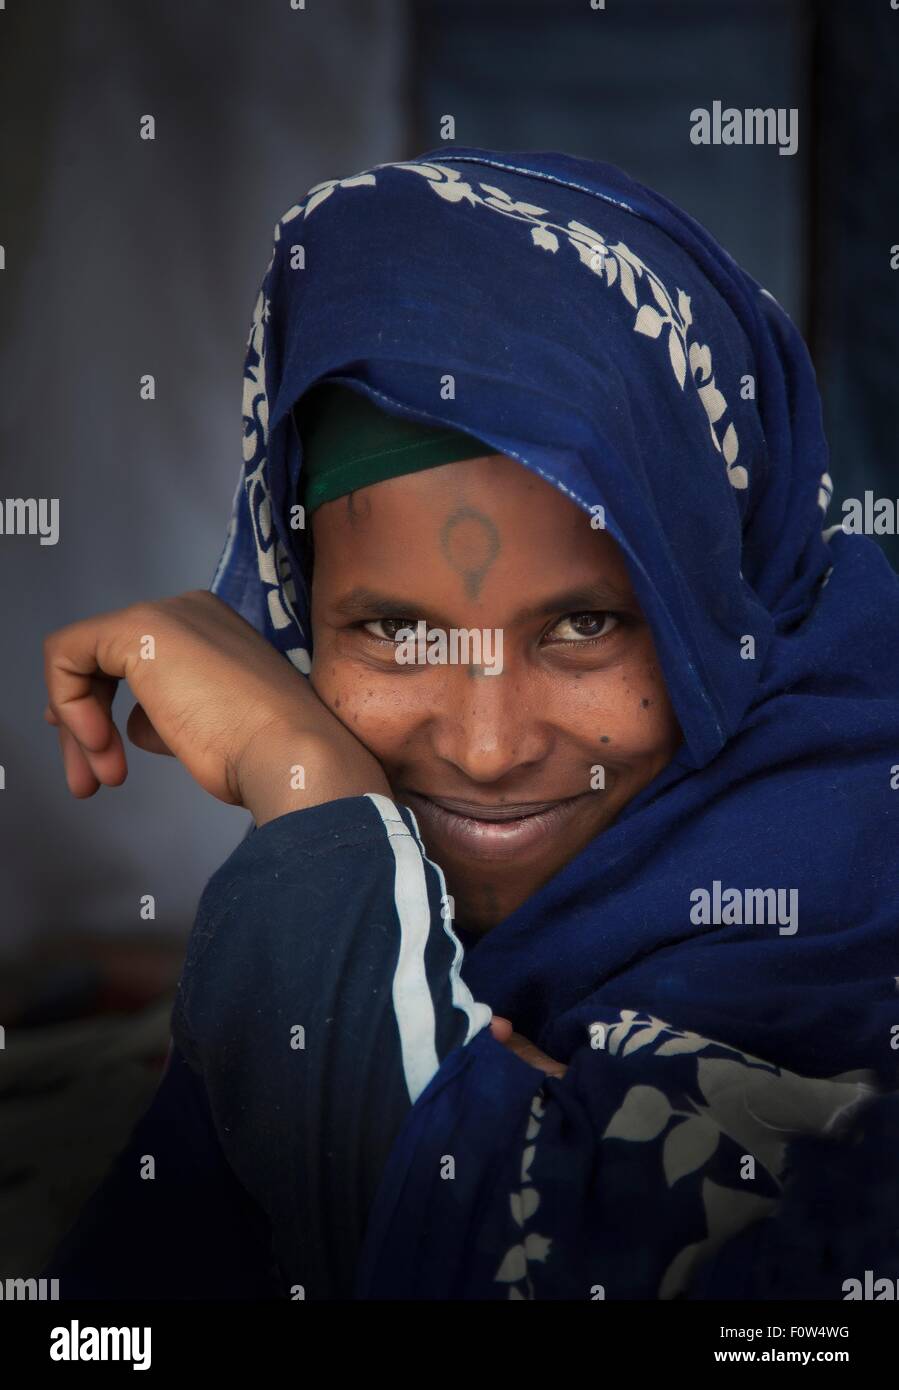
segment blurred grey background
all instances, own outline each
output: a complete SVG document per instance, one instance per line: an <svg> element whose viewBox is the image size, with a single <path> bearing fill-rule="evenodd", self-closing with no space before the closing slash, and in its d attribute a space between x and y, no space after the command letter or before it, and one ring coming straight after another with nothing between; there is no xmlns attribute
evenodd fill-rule
<svg viewBox="0 0 899 1390"><path fill-rule="evenodd" d="M556 149L615 162L691 211L780 300L806 335L817 366L832 448L835 523L842 496L898 495L897 272L890 269L890 245L899 242L899 189L893 144L899 100L899 16L885 0L679 0L378 0L127 0L7 0L0 12L0 399L0 496L59 497L61 534L56 547L27 536L0 536L2 700L0 704L0 1019L10 1038L33 1029L35 1048L20 1078L61 1057L80 1026L71 1066L95 1077L94 1098L113 1094L95 1065L85 1021L106 1014L152 1021L124 1050L147 1064L117 1111L121 1129L154 1085L166 1039L165 1010L145 1014L172 986L200 891L246 830L247 816L203 794L176 763L132 750L126 785L77 803L66 793L55 733L43 723L42 637L54 628L99 611L208 584L216 564L241 463L241 378L246 337L277 219L315 183L440 145L442 117L454 116L456 143L517 150ZM689 112L719 99L726 106L799 108L799 152L786 157L774 147L693 146ZM24 1152L70 1120L25 1107L8 1110ZM139 377L155 374L157 400L140 400ZM156 896L156 921L140 920L141 895ZM138 138L144 114L156 119L155 141ZM123 723L131 703L123 691L115 706ZM24 1217L19 1218L18 1255L28 1246ZM897 562L895 537L882 543Z"/></svg>
<svg viewBox="0 0 899 1390"><path fill-rule="evenodd" d="M0 69L3 271L0 275L0 483L4 495L59 497L61 533L56 547L25 536L0 537L4 680L0 720L2 855L0 954L22 951L50 931L143 933L139 897L156 895L155 936L184 935L203 884L241 836L247 817L201 793L177 764L133 750L128 783L79 804L65 790L55 733L43 724L41 641L46 632L88 614L209 583L219 551L240 466L243 347L276 220L316 182L440 145L440 118L453 114L457 143L514 149L556 148L613 161L685 206L782 302L811 340L827 408L838 497L869 487L897 496L896 285L888 248L899 239L899 199L892 137L899 103L899 17L884 3L816 6L792 0L609 0L604 11L583 0L311 0L295 11L287 0L191 0L43 0L39 6L10 0L0 15ZM774 147L694 146L688 113L719 98L725 105L799 108L799 152L781 157ZM141 401L137 381L145 372L156 375L157 400ZM139 118L155 115L156 140L138 139Z"/></svg>

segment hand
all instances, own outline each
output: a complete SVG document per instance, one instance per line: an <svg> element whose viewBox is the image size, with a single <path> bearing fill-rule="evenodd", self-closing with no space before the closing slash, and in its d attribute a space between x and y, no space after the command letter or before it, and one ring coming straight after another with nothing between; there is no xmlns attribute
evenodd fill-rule
<svg viewBox="0 0 899 1390"><path fill-rule="evenodd" d="M552 1076L563 1078L568 1066L554 1060L521 1035L514 1031L511 1021L505 1017L494 1014L489 1028L495 1039L504 1044L530 1065Z"/></svg>
<svg viewBox="0 0 899 1390"><path fill-rule="evenodd" d="M175 756L200 785L217 799L250 809L258 826L281 814L337 798L373 791L392 796L383 768L353 733L323 704L307 680L239 615L208 591L198 590L173 598L141 603L71 624L45 639L45 676L49 698L45 719L58 729L69 790L78 798L91 797L101 785L119 786L127 776L126 752L110 711L119 680L125 678L138 702L126 726L130 741L144 750ZM290 772L299 764L303 778Z"/></svg>

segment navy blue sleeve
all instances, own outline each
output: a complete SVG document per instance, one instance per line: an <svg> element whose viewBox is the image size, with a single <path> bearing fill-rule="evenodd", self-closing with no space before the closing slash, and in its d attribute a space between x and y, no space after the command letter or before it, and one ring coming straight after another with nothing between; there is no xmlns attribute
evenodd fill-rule
<svg viewBox="0 0 899 1390"><path fill-rule="evenodd" d="M111 1170L89 1200L42 1274L59 1280L60 1299L249 1300L286 1296L273 1258L268 1220L235 1178L218 1143L203 1086L178 1050L173 1048L155 1097ZM147 1157L153 1158L153 1176L148 1175Z"/></svg>
<svg viewBox="0 0 899 1390"><path fill-rule="evenodd" d="M412 813L375 793L321 804L271 821L245 839L206 886L190 941L173 1015L174 1041L203 1082L218 1138L230 1166L271 1222L275 1251L291 1296L318 1299L352 1296L355 1271L368 1215L389 1151L411 1107L452 1050L462 1047L490 1023L490 1007L474 1001L459 973L464 949L452 926L443 873L425 855Z"/></svg>

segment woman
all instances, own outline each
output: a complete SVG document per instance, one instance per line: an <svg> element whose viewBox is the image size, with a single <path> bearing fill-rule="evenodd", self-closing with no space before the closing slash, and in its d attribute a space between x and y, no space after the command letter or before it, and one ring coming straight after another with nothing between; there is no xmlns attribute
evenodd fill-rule
<svg viewBox="0 0 899 1390"><path fill-rule="evenodd" d="M212 591L75 623L48 639L49 720L59 728L70 790L81 797L124 780L126 760L109 712L117 679L126 678L138 700L127 730L138 747L173 753L213 796L250 809L255 827L205 889L173 1014L173 1053L154 1105L52 1265L66 1296L507 1298L840 1297L865 1268L896 1275L899 1201L888 1158L897 1133L896 753L899 737L899 590L875 543L821 527L831 489L814 372L797 332L777 303L688 216L612 167L569 156L449 149L318 186L281 219L253 320L245 372L245 469Z"/></svg>

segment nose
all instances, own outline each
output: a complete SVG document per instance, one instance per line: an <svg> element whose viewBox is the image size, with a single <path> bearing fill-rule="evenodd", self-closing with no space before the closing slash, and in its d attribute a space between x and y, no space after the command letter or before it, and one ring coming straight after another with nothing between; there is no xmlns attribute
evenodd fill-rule
<svg viewBox="0 0 899 1390"><path fill-rule="evenodd" d="M519 770L539 765L550 751L552 740L551 730L531 692L526 696L521 681L516 680L511 666L506 666L498 675L478 674L482 668L457 666L448 670L449 687L441 701L441 712L433 734L433 748L437 756L454 766L468 781L487 784L497 782Z"/></svg>

